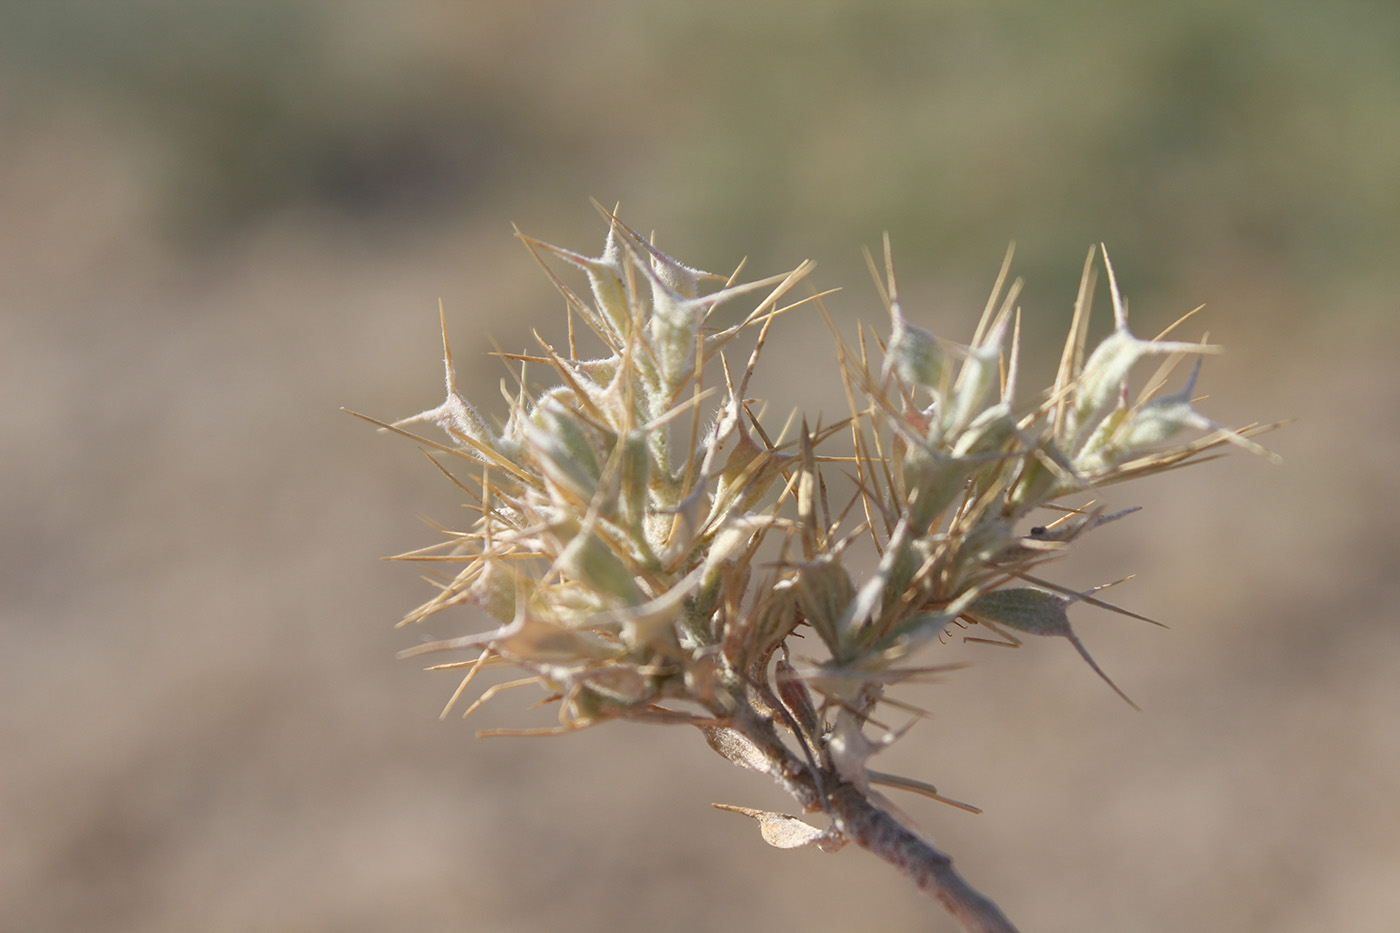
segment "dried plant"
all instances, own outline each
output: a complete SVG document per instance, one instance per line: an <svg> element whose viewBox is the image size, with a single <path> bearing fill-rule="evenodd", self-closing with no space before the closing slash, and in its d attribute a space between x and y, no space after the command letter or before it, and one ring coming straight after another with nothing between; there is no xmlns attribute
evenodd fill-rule
<svg viewBox="0 0 1400 933"><path fill-rule="evenodd" d="M559 726L529 734L567 732L617 719L693 726L725 759L776 779L806 813L825 815L825 829L781 813L724 806L754 818L772 846L835 849L852 841L895 864L971 930L1011 930L1010 921L952 870L951 860L920 835L875 785L920 793L970 810L921 781L875 771L869 759L902 734L887 723L921 713L890 692L951 668L914 664L914 653L954 629L980 631L1017 643L1014 633L1065 637L1118 696L1133 703L1096 664L1069 624L1068 609L1079 602L1142 618L1041 576L1041 565L1063 555L1080 536L1127 513L1063 504L1103 486L1197 462L1225 443L1261 452L1248 437L1272 425L1227 430L1195 411L1191 396L1201 355L1219 352L1210 344L1134 336L1106 254L1115 329L1086 356L1086 332L1096 277L1095 250L1089 252L1055 383L1027 406L1018 406L1019 282L1006 286L1010 254L969 344L952 343L910 323L898 299L888 241L878 285L892 324L875 362L864 329L854 349L831 328L850 412L841 422L769 437L746 391L774 321L799 306L831 323L817 294L788 298L812 266L743 284L681 265L603 209L610 228L601 255L593 258L519 235L564 296L571 317L567 353L539 338L539 353L506 356L520 365L504 422L490 421L458 393L444 326L446 398L440 406L386 427L469 466L460 485L480 515L473 526L404 558L462 565L404 624L465 603L486 610L497 626L403 652L465 652L467 657L430 668L463 672L444 717L483 667L506 666L525 675L486 690L466 712L504 689L535 683L559 706ZM1129 371L1151 357L1163 365L1138 398L1129 398ZM1196 365L1181 392L1157 396L1173 365L1194 356ZM550 263L580 269L591 293L584 298L551 271ZM601 355L584 360L574 344L578 321L602 344ZM408 433L411 422L433 423L448 436L442 443ZM714 327L715 310L743 302L748 311ZM753 338L742 370L729 356L741 336ZM538 389L528 379L537 366L556 384ZM1187 427L1200 435L1184 443L1170 440Z"/></svg>

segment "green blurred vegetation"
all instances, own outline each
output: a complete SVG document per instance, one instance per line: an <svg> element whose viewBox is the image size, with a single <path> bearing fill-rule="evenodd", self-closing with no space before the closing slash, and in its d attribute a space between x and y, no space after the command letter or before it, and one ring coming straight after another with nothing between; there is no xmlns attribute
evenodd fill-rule
<svg viewBox="0 0 1400 933"><path fill-rule="evenodd" d="M12 113L19 84L36 91L27 101L81 98L126 120L157 144L169 166L160 214L172 235L220 234L292 205L326 210L347 222L458 216L483 208L532 219L587 208L583 198L620 199L640 224L659 226L681 254L728 262L737 247L763 269L793 262L796 253L857 264L854 251L889 229L904 260L935 276L986 284L1007 241L1020 242L1019 272L1059 307L1067 301L1086 246L1103 239L1138 294L1151 294L1190 274L1278 276L1303 311L1329 292L1333 278L1371 272L1400 246L1400 119L1400 6L1381 2L1189 2L1115 7L1096 3L851 2L658 4L629 0L589 3L360 3L191 0L118 4L75 2L5 5L0 35Z"/></svg>

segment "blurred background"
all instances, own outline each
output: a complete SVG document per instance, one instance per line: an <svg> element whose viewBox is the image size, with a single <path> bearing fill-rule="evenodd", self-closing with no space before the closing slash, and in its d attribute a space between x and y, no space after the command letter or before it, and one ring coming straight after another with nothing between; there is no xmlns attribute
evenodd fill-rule
<svg viewBox="0 0 1400 933"><path fill-rule="evenodd" d="M504 369L485 353L560 332L562 303L511 231L594 252L606 229L587 199L622 203L623 217L689 264L764 276L811 257L843 329L885 321L859 252L889 230L910 317L952 339L967 339L1009 242L1015 241L1033 376L1051 372L1087 248L1105 241L1143 335L1205 302L1191 329L1229 347L1202 374L1203 410L1224 423L1299 419L1265 440L1286 459L1281 467L1243 454L1113 491L1109 504L1146 510L1099 532L1056 578L1083 587L1139 571L1113 598L1172 627L1168 632L1086 609L1074 621L1090 652L1146 712L1127 709L1060 639L970 651L977 665L913 698L934 710L879 766L923 778L987 811L976 817L915 798L907 809L1024 930L1394 930L1400 913L1400 560L1400 384L1394 362L1400 242L1400 5L1367 1L1200 0L1115 7L1086 2L475 2L0 1L0 923L10 931L361 930L953 930L939 907L865 852L780 852L711 801L790 810L776 787L717 758L689 731L617 725L554 740L474 739L475 728L548 722L511 693L466 722L436 720L456 680L393 658L395 651L473 620L438 617L429 632L391 627L430 591L410 566L377 559L436 539L422 520L460 521L456 492L414 448L338 411L342 405L389 420L441 400L437 300L443 300L465 391L490 411ZM778 423L792 406L843 413L825 328L798 316L785 319L753 387Z"/></svg>

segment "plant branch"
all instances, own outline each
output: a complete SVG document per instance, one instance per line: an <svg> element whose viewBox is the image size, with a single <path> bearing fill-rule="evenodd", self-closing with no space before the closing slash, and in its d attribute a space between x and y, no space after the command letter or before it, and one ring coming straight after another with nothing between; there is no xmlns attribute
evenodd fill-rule
<svg viewBox="0 0 1400 933"><path fill-rule="evenodd" d="M969 933L1015 933L1016 928L992 901L974 888L954 869L951 858L919 835L904 827L888 812L875 804L855 786L841 781L829 793L827 802L839 830L853 842L895 866L921 889L936 898Z"/></svg>
<svg viewBox="0 0 1400 933"><path fill-rule="evenodd" d="M925 892L935 897L969 933L1016 933L1016 928L994 903L969 884L953 867L952 858L916 833L900 824L889 812L873 802L865 791L845 780L833 769L824 768L819 781L826 791L824 797L818 790L817 775L780 740L770 720L764 719L750 708L742 708L729 727L750 742L758 754L743 762L727 754L735 764L767 772L808 812L827 811L841 835L897 868ZM759 756L767 767L757 767L754 758Z"/></svg>

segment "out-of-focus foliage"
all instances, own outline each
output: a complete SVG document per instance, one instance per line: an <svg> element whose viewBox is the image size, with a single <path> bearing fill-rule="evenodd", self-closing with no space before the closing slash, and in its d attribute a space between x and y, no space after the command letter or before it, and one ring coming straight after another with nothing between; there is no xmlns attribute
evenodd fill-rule
<svg viewBox="0 0 1400 933"><path fill-rule="evenodd" d="M580 194L631 199L699 241L761 243L758 267L781 266L791 253L844 257L888 228L902 253L984 280L986 260L1012 238L1021 240L1020 268L1049 295L1073 294L1072 258L1095 240L1110 243L1121 268L1149 294L1186 268L1208 274L1221 262L1257 266L1321 293L1326 277L1363 267L1400 246L1397 120L1387 118L1400 94L1400 10L1384 3L1198 2L1105 10L1096 4L814 2L798 11L777 3L397 3L392 17L369 3L150 1L143 3L8 4L0 16L0 46L10 79L96 99L150 133L173 166L167 215L176 227L217 228L298 202L382 218L383 211L461 210L476 203L576 203Z"/></svg>

